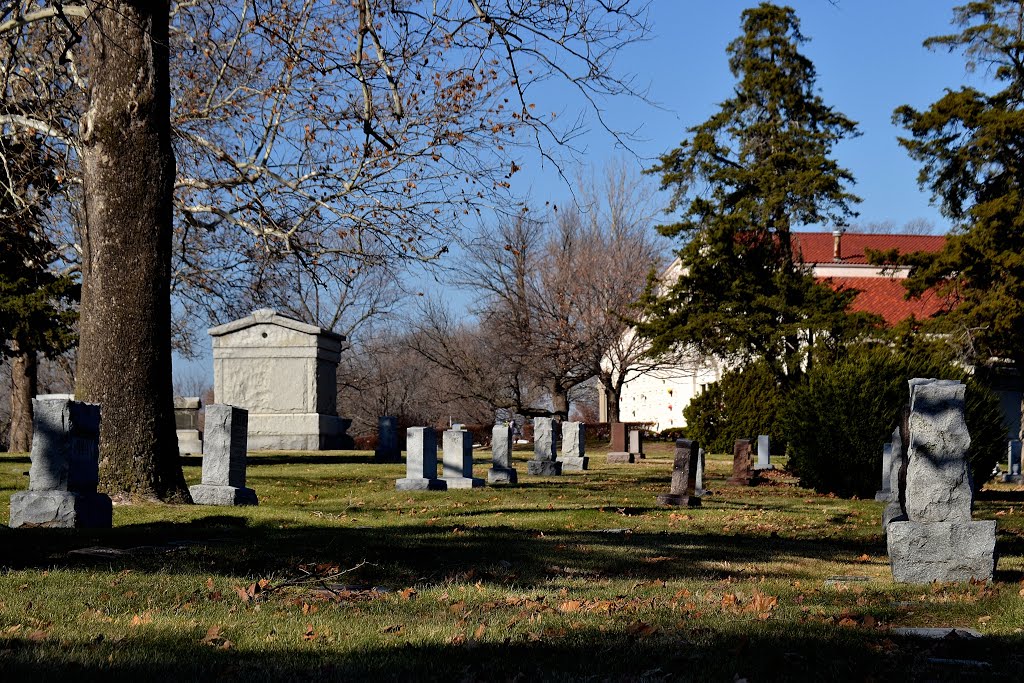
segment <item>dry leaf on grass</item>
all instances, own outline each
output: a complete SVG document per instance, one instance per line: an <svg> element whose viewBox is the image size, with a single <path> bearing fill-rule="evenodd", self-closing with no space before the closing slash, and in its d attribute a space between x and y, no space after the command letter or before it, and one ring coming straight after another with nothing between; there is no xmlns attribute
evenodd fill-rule
<svg viewBox="0 0 1024 683"><path fill-rule="evenodd" d="M566 613L579 611L581 609L582 605L581 601L575 600L571 600L562 603L559 607L559 611Z"/></svg>
<svg viewBox="0 0 1024 683"><path fill-rule="evenodd" d="M404 632L404 626L401 624L393 624L382 629L382 633L389 634L399 634Z"/></svg>
<svg viewBox="0 0 1024 683"><path fill-rule="evenodd" d="M417 591L414 588L410 587L404 589L399 592L399 595L402 600L408 600L417 595Z"/></svg>

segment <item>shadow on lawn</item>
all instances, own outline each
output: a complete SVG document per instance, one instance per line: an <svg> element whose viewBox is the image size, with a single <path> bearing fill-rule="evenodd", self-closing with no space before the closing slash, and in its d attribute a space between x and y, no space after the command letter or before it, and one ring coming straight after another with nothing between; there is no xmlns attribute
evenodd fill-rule
<svg viewBox="0 0 1024 683"><path fill-rule="evenodd" d="M627 618L610 618L599 628L572 627L571 619L532 625L504 642L474 642L471 636L478 620L451 631L466 644L436 645L408 641L402 632L378 635L369 646L350 648L320 641L320 633L301 643L302 626L296 624L297 633L282 633L254 648L221 650L203 643L206 626L193 627L192 632L140 634L114 642L96 639L72 649L54 639L16 638L0 641L0 670L8 680L58 680L70 673L83 680L243 680L250 682L269 680L396 680L481 681L584 680L625 681L756 680L805 681L887 680L898 674L907 681L954 680L1019 681L1021 638L987 638L974 640L926 641L890 636L884 631L841 628L819 624L797 624L781 628L740 621L717 630L695 627L675 614L656 624L630 623ZM231 639L231 628L226 628L222 637ZM341 640L345 634L335 632L331 637Z"/></svg>

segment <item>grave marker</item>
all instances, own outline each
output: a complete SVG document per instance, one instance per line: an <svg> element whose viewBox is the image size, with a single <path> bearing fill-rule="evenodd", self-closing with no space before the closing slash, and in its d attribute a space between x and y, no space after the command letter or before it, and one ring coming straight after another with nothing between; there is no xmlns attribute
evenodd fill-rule
<svg viewBox="0 0 1024 683"><path fill-rule="evenodd" d="M1009 440L1007 450L1008 458L1007 473L1003 475L1002 481L1008 483L1020 483L1024 478L1022 475L1021 456L1022 454L1021 441L1017 440Z"/></svg>
<svg viewBox="0 0 1024 683"><path fill-rule="evenodd" d="M437 453L436 434L433 428L427 427L411 427L407 429L406 448L406 461L407 469L406 478L396 479L396 490L445 490L447 486L446 482L437 478Z"/></svg>
<svg viewBox="0 0 1024 683"><path fill-rule="evenodd" d="M590 458L586 456L585 433L585 424L581 422L562 422L562 453L559 459L562 464L562 471L583 471L588 469Z"/></svg>
<svg viewBox="0 0 1024 683"><path fill-rule="evenodd" d="M770 440L768 435L759 435L757 438L757 462L754 467L755 470L762 471L773 470L774 466L770 462Z"/></svg>
<svg viewBox="0 0 1024 683"><path fill-rule="evenodd" d="M198 428L199 410L202 404L199 397L174 397L174 413L179 455L199 455L203 454L202 438Z"/></svg>
<svg viewBox="0 0 1024 683"><path fill-rule="evenodd" d="M205 421L206 431L205 450L202 466L202 483L189 488L194 502L199 505L233 506L238 505L259 505L255 491L246 487L247 445L248 414L245 409L225 404L207 405Z"/></svg>
<svg viewBox="0 0 1024 683"><path fill-rule="evenodd" d="M757 484L757 474L753 467L752 456L752 441L749 439L737 439L734 444L733 474L728 481L732 483L750 486Z"/></svg>
<svg viewBox="0 0 1024 683"><path fill-rule="evenodd" d="M484 486L484 480L473 477L472 433L461 429L450 429L443 432L443 479L448 489L474 488Z"/></svg>
<svg viewBox="0 0 1024 683"><path fill-rule="evenodd" d="M492 430L492 459L493 465L488 471L487 484L517 484L517 472L512 466L512 454L513 432L512 426L506 423L494 426Z"/></svg>
<svg viewBox="0 0 1024 683"><path fill-rule="evenodd" d="M696 478L699 465L699 448L697 443L687 439L678 439L675 444L675 452L670 490L668 494L657 495L657 502L663 505L693 507L701 506L701 500L697 492Z"/></svg>
<svg viewBox="0 0 1024 683"><path fill-rule="evenodd" d="M398 419L393 416L379 416L378 421L378 441L373 460L380 463L396 463L401 462L401 451L398 440Z"/></svg>
<svg viewBox="0 0 1024 683"><path fill-rule="evenodd" d="M556 461L557 441L553 419L548 417L536 417L534 421L534 458L527 462L528 474L542 476L556 476L562 474L562 463Z"/></svg>
<svg viewBox="0 0 1024 683"><path fill-rule="evenodd" d="M627 440L626 427L625 423L617 422L613 422L610 427L611 435L611 444L609 452L607 456L607 462L612 463L630 463L634 462L634 456L627 449Z"/></svg>

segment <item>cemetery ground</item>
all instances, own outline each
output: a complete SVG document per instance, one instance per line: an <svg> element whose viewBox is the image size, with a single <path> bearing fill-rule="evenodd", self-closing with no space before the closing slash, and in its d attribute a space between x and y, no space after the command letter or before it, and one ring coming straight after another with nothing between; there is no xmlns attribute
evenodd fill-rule
<svg viewBox="0 0 1024 683"><path fill-rule="evenodd" d="M832 498L800 488L784 471L771 472L757 488L730 485L731 456L709 457L702 508L661 508L654 497L668 490L672 451L668 443L648 443L648 458L636 464L607 465L603 450L591 447L591 470L546 479L525 475L528 451L515 451L519 487L405 493L393 489L405 466L373 464L369 452L250 455L247 481L259 496L259 507L117 505L110 530L0 529L0 679L135 678L149 681L198 679L635 680L882 680L897 673L911 680L1020 680L1024 651L1024 487L989 483L977 502L974 519L997 519L999 563L993 584L911 586L893 584L879 522L883 502ZM0 455L0 519L5 525L10 495L27 487L28 456ZM953 626L974 629L983 637L926 640L893 632L903 626ZM191 484L200 481L199 458L187 458L186 476ZM487 470L490 452L476 451L476 476Z"/></svg>

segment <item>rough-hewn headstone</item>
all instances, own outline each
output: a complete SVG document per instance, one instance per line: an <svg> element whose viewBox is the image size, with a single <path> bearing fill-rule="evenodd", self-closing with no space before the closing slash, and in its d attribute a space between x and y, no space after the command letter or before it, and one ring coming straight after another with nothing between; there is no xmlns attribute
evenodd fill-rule
<svg viewBox="0 0 1024 683"><path fill-rule="evenodd" d="M554 427L554 422L553 418L537 417L534 421L534 458L527 462L529 475L554 476L562 474L562 463L556 461L557 449L557 437Z"/></svg>
<svg viewBox="0 0 1024 683"><path fill-rule="evenodd" d="M634 461L638 459L645 459L646 457L643 446L643 431L638 429L636 430L629 430L628 439L628 450Z"/></svg>
<svg viewBox="0 0 1024 683"><path fill-rule="evenodd" d="M1010 483L1019 483L1023 480L1021 459L1022 453L1021 441L1017 440L1010 440L1008 443L1007 453L1008 457L1007 467L1007 471L1002 478L1003 482Z"/></svg>
<svg viewBox="0 0 1024 683"><path fill-rule="evenodd" d="M406 446L406 461L407 469L406 478L396 479L396 490L443 490L447 488L446 481L437 478L437 452L436 433L432 427L411 427L407 429Z"/></svg>
<svg viewBox="0 0 1024 683"><path fill-rule="evenodd" d="M670 490L668 494L657 495L658 504L676 506L697 507L701 506L701 500L696 491L696 478L699 465L699 448L697 443L687 439L678 439L675 444L675 452Z"/></svg>
<svg viewBox="0 0 1024 683"><path fill-rule="evenodd" d="M199 397L174 397L174 413L179 455L201 455L203 451L201 435L199 431L199 410L202 404Z"/></svg>
<svg viewBox="0 0 1024 683"><path fill-rule="evenodd" d="M610 449L607 456L607 462L612 463L630 463L634 462L634 455L627 450L627 432L625 423L618 422L614 422L610 424L611 438L611 442Z"/></svg>
<svg viewBox="0 0 1024 683"><path fill-rule="evenodd" d="M473 477L472 433L461 429L450 429L443 432L443 478L448 489L481 487L485 484L482 479Z"/></svg>
<svg viewBox="0 0 1024 683"><path fill-rule="evenodd" d="M112 524L112 502L108 496L96 492L98 481L100 406L65 398L34 398L33 403L33 436L30 457L29 490L12 494L10 501L10 527L109 528Z"/></svg>
<svg viewBox="0 0 1024 683"><path fill-rule="evenodd" d="M757 484L757 473L753 466L752 457L752 443L750 439L737 439L734 444L733 473L728 482L749 486Z"/></svg>
<svg viewBox="0 0 1024 683"><path fill-rule="evenodd" d="M585 437L585 424L581 422L568 422L562 422L562 452L559 459L562 464L563 471L580 471L587 470L589 466L589 458L586 454Z"/></svg>
<svg viewBox="0 0 1024 683"><path fill-rule="evenodd" d="M913 379L910 383L910 402L908 455L903 496L907 520L891 521L887 529L887 544L894 580L907 583L956 582L971 580L991 580L995 564L995 521L972 521L973 486L967 454L970 440L964 417L965 384L955 381Z"/></svg>
<svg viewBox="0 0 1024 683"><path fill-rule="evenodd" d="M504 423L492 427L492 466L488 471L487 480L488 484L517 484L517 471L512 466L512 454L513 430L510 424Z"/></svg>
<svg viewBox="0 0 1024 683"><path fill-rule="evenodd" d="M246 486L247 446L247 410L234 406L221 404L207 405L205 420L205 449L202 466L202 484L190 486L190 492L195 503L201 505L258 505L256 492Z"/></svg>
<svg viewBox="0 0 1024 683"><path fill-rule="evenodd" d="M774 468L770 461L770 439L768 435L759 435L757 438L757 463L754 465L754 469L760 471L773 470Z"/></svg>
<svg viewBox="0 0 1024 683"><path fill-rule="evenodd" d="M398 419L393 416L379 416L378 421L378 441L374 456L375 462L386 463L394 463L401 462L401 451L398 439Z"/></svg>

